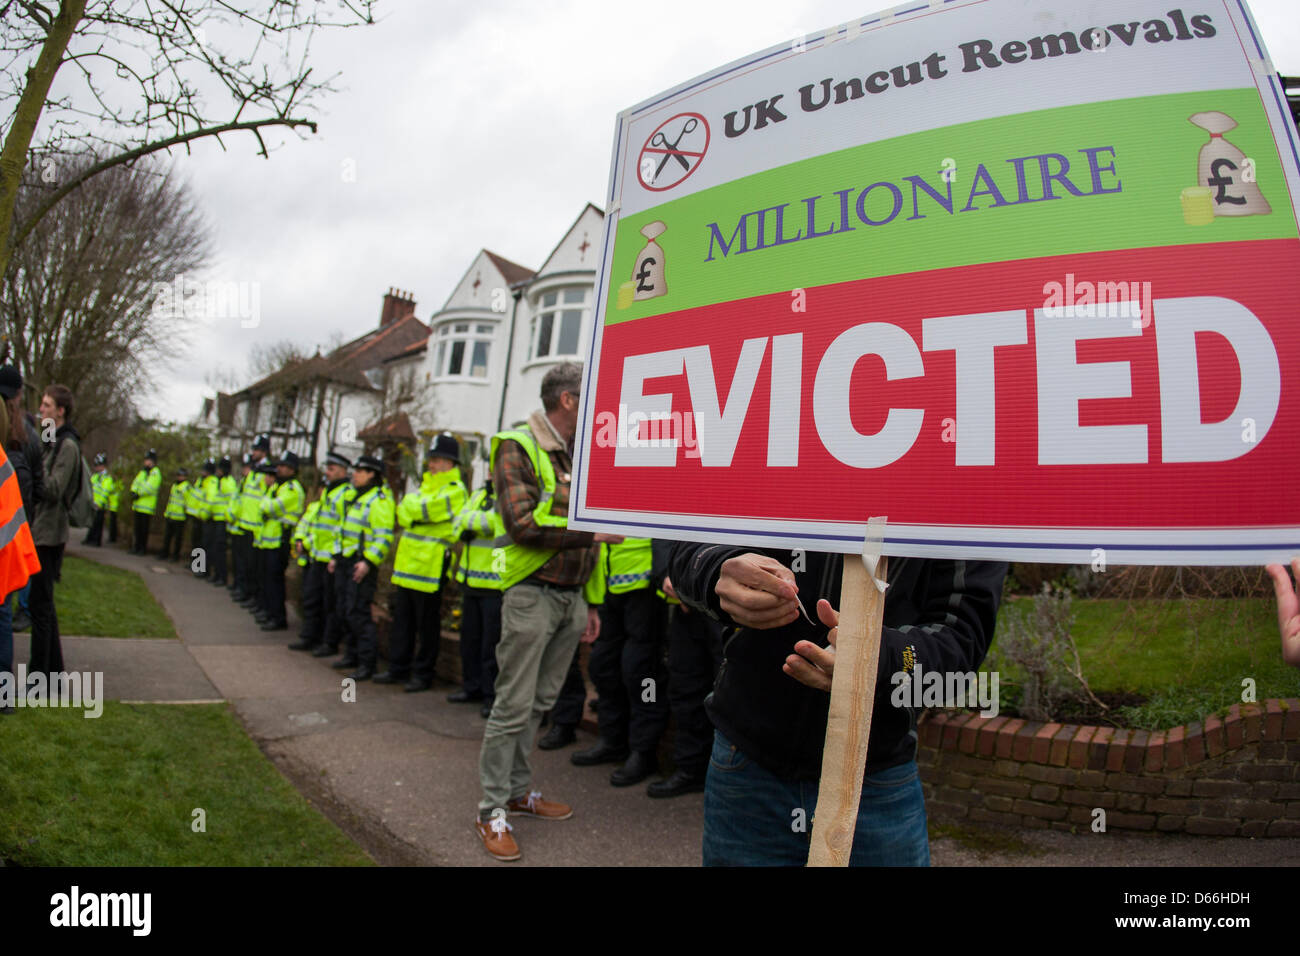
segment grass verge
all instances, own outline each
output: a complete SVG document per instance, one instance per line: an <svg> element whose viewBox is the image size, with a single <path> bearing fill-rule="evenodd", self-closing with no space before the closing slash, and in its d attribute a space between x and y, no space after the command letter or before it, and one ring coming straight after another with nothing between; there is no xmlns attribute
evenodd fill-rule
<svg viewBox="0 0 1300 956"><path fill-rule="evenodd" d="M122 637L178 639L173 623L136 573L68 555L63 561L61 579L55 586L55 598L61 634L79 636Z"/></svg>
<svg viewBox="0 0 1300 956"><path fill-rule="evenodd" d="M99 719L85 719L79 709L21 710L0 720L0 852L0 858L22 866L148 866L371 865L371 860L341 831L305 801L247 736L226 705L128 705L109 701ZM201 809L204 832L194 831Z"/></svg>

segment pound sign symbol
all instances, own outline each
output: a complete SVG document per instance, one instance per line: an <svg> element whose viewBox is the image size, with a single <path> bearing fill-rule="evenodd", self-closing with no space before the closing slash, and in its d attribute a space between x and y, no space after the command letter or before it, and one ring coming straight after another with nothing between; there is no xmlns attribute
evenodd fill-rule
<svg viewBox="0 0 1300 956"><path fill-rule="evenodd" d="M635 291L654 291L654 285L645 281L651 276L650 267L658 263L653 257L647 257L642 260L640 271L633 277L639 280Z"/></svg>
<svg viewBox="0 0 1300 956"><path fill-rule="evenodd" d="M1211 175L1206 181L1207 185L1217 187L1217 193L1214 200L1216 204L1226 203L1237 204L1246 204L1246 198L1227 195L1226 188L1234 184L1234 179L1230 174L1226 175L1220 171L1225 167L1233 171L1238 168L1232 161L1226 158L1220 158L1213 161L1210 168Z"/></svg>

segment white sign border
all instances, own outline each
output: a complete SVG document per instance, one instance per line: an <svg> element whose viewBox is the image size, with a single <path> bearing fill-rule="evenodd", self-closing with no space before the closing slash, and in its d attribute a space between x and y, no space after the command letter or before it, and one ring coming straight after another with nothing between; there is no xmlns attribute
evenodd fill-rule
<svg viewBox="0 0 1300 956"><path fill-rule="evenodd" d="M1286 563L1300 551L1300 526L1237 528L1067 528L888 524L879 549L885 555L924 558L955 558L1024 562L1090 564L1102 555L1107 564L1217 566ZM684 92L790 50L780 45L761 51L681 84L620 113L617 117L595 294L594 327L584 368L569 519L571 529L707 543L748 543L759 547L801 549L816 543L816 550L845 553L862 553L867 522L849 523L763 519L763 528L755 528L755 519L707 515L649 513L584 507L591 450L584 437L593 433L595 360L603 340L608 298L605 288L619 217L620 169L623 152L630 147L626 135L629 119L648 108L665 105ZM1275 142L1289 144L1295 165L1287 177L1294 215L1300 216L1291 180L1300 168L1300 136L1291 120L1284 93L1255 24L1242 0L1223 0L1235 28L1245 27L1259 57L1249 58ZM961 9L956 0L901 5L900 14L933 13L936 9ZM837 37L839 27L832 27L808 39L809 46ZM898 17L891 9L860 22L864 26ZM1272 101L1264 94L1263 85L1272 93Z"/></svg>

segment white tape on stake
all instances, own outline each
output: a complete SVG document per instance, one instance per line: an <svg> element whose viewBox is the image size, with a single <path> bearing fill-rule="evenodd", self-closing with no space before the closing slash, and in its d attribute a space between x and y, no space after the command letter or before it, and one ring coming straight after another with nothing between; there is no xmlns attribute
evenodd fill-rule
<svg viewBox="0 0 1300 956"><path fill-rule="evenodd" d="M862 557L863 564L879 592L883 594L888 586L887 582L881 580L877 575L877 570L881 557L887 521L887 516L877 516L869 519L867 523L863 544Z"/></svg>

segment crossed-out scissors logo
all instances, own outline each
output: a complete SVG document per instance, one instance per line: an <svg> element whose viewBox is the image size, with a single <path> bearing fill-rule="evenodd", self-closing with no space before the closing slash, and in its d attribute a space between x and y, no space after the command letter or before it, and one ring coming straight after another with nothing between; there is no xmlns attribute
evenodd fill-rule
<svg viewBox="0 0 1300 956"><path fill-rule="evenodd" d="M642 147L638 161L638 178L644 188L654 191L668 190L685 180L700 166L707 151L710 139L710 129L705 117L697 113L683 113L675 115L657 127Z"/></svg>

